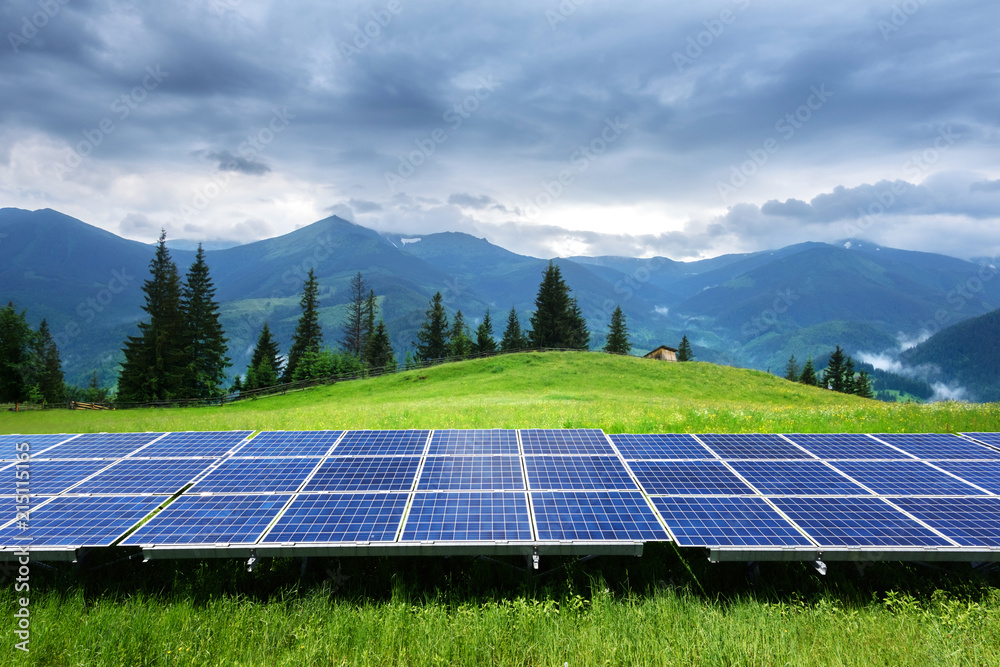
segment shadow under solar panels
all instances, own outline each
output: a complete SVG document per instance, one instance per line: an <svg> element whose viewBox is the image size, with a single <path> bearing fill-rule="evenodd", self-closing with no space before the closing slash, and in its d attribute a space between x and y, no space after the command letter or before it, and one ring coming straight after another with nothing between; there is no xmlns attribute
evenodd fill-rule
<svg viewBox="0 0 1000 667"><path fill-rule="evenodd" d="M290 457L295 456L316 457L325 456L343 434L343 431L268 431L259 433L255 436L236 452L234 458L257 457Z"/></svg>
<svg viewBox="0 0 1000 667"><path fill-rule="evenodd" d="M641 435L627 434L619 434L609 436L624 460L642 459L649 460L702 460L715 458L713 453L689 434L645 434Z"/></svg>
<svg viewBox="0 0 1000 667"><path fill-rule="evenodd" d="M415 493L404 527L401 541L528 541L533 540L526 494L513 492L438 492L438 493Z"/></svg>
<svg viewBox="0 0 1000 667"><path fill-rule="evenodd" d="M964 547L979 547L1000 548L1000 498L986 497L982 498L907 498L893 499L892 503L924 522L933 528Z"/></svg>
<svg viewBox="0 0 1000 667"><path fill-rule="evenodd" d="M658 497L651 499L679 545L691 547L808 547L814 545L772 507L759 497L669 498Z"/></svg>
<svg viewBox="0 0 1000 667"><path fill-rule="evenodd" d="M122 545L154 546L187 545L252 544L257 540L289 500L290 495L269 494L263 495L241 494L237 495L201 495L181 496L123 541Z"/></svg>
<svg viewBox="0 0 1000 667"><path fill-rule="evenodd" d="M814 459L814 457L795 445L774 434L699 434L697 437L723 460L774 459Z"/></svg>
<svg viewBox="0 0 1000 667"><path fill-rule="evenodd" d="M532 492L530 496L539 540L596 541L669 541L669 537L640 492L597 491L593 492Z"/></svg>
<svg viewBox="0 0 1000 667"><path fill-rule="evenodd" d="M754 490L741 480L720 461L631 461L629 465L643 490L650 495L756 495Z"/></svg>
<svg viewBox="0 0 1000 667"><path fill-rule="evenodd" d="M492 429L494 430L436 430L432 436L428 452L428 456L443 456L447 455L462 456L482 456L505 455L517 456L519 452L517 440L517 431L511 430Z"/></svg>
<svg viewBox="0 0 1000 667"><path fill-rule="evenodd" d="M439 457L426 457L417 487L418 491L460 490L475 491L506 490L521 490L525 489L520 457L512 456L443 456Z"/></svg>
<svg viewBox="0 0 1000 667"><path fill-rule="evenodd" d="M408 493L339 493L335 494L302 494L298 495L260 544L269 544L309 543L314 544L371 542L393 542L398 531L408 499Z"/></svg>
<svg viewBox="0 0 1000 667"><path fill-rule="evenodd" d="M58 497L30 513L30 548L35 549L42 547L63 547L69 549L84 547L109 546L164 502L162 497L139 496L96 497L92 496L78 497ZM16 523L0 530L0 544L8 544L22 533Z"/></svg>
<svg viewBox="0 0 1000 667"><path fill-rule="evenodd" d="M1000 451L970 441L955 435L947 434L874 434L875 437L923 460L949 459L970 460L1000 460Z"/></svg>
<svg viewBox="0 0 1000 667"><path fill-rule="evenodd" d="M821 459L828 460L851 459L886 460L896 459L903 460L913 460L912 456L877 441L865 434L790 434L786 437Z"/></svg>

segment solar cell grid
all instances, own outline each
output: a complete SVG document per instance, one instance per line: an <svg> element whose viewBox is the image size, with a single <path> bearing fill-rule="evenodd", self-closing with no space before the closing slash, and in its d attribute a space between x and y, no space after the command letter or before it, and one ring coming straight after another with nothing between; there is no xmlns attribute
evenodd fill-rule
<svg viewBox="0 0 1000 667"><path fill-rule="evenodd" d="M978 444L951 434L875 434L877 438L903 450L923 460L947 459L970 460L1000 460L1000 451Z"/></svg>
<svg viewBox="0 0 1000 667"><path fill-rule="evenodd" d="M1000 447L1000 433L996 432L972 432L963 434L985 444L995 447Z"/></svg>
<svg viewBox="0 0 1000 667"><path fill-rule="evenodd" d="M879 498L857 497L853 498L772 498L772 502L820 545L826 547L935 547L952 546L949 542L895 509Z"/></svg>
<svg viewBox="0 0 1000 667"><path fill-rule="evenodd" d="M544 429L528 429L520 431L523 449L526 455L615 455L614 450L601 430L593 429L560 430Z"/></svg>
<svg viewBox="0 0 1000 667"><path fill-rule="evenodd" d="M164 499L146 496L134 497L60 497L30 512L30 525L31 547L63 547L72 548L92 546L108 546L139 522L162 503ZM16 523L0 530L0 544L17 544L13 539L23 534Z"/></svg>
<svg viewBox="0 0 1000 667"><path fill-rule="evenodd" d="M15 524L22 521L27 521L27 526L30 527L31 515L46 503L52 501L56 496L33 496L29 498L24 496L6 495L0 497L0 527L6 527L10 524ZM7 533L8 538L0 542L0 546L15 543ZM18 530L22 529L24 525L17 525ZM24 535L30 535L30 532L25 532Z"/></svg>
<svg viewBox="0 0 1000 667"><path fill-rule="evenodd" d="M568 490L611 489L630 490L638 488L619 458L607 456L533 456L525 458L529 487L534 490Z"/></svg>
<svg viewBox="0 0 1000 667"><path fill-rule="evenodd" d="M215 495L209 496L193 495L180 497L122 542L123 545L212 545L221 543L244 544L254 543L278 514L291 496L274 494L260 495L241 494L231 496Z"/></svg>
<svg viewBox="0 0 1000 667"><path fill-rule="evenodd" d="M871 493L819 461L734 461L729 465L764 495L801 495L808 496L831 495L871 495Z"/></svg>
<svg viewBox="0 0 1000 667"><path fill-rule="evenodd" d="M179 491L215 463L215 459L178 459L174 460L158 459L124 459L72 489L72 493L125 494L172 494Z"/></svg>
<svg viewBox="0 0 1000 667"><path fill-rule="evenodd" d="M60 443L74 437L74 434L17 435L0 435L0 461L13 461L21 459L21 455L26 453L33 457L38 457Z"/></svg>
<svg viewBox="0 0 1000 667"><path fill-rule="evenodd" d="M64 443L37 457L43 459L117 459L136 451L163 435L162 433L91 433L80 435L69 442Z"/></svg>
<svg viewBox="0 0 1000 667"><path fill-rule="evenodd" d="M342 435L343 431L322 430L324 431L271 431L259 433L235 453L234 458L259 457L288 457L299 456L314 457L326 455Z"/></svg>
<svg viewBox="0 0 1000 667"><path fill-rule="evenodd" d="M522 493L498 492L449 492L445 493L416 493L405 524L401 541L496 541L533 540L526 495Z"/></svg>
<svg viewBox="0 0 1000 667"><path fill-rule="evenodd" d="M289 492L296 491L302 483L321 461L319 457L307 458L274 458L230 459L209 473L191 488L187 493L238 493Z"/></svg>
<svg viewBox="0 0 1000 667"><path fill-rule="evenodd" d="M891 502L956 542L965 547L979 547L1000 548L1000 498L900 498Z"/></svg>
<svg viewBox="0 0 1000 667"><path fill-rule="evenodd" d="M793 434L785 436L821 459L830 460L856 460L860 459L877 460L913 460L911 456L892 447L883 444L864 434Z"/></svg>
<svg viewBox="0 0 1000 667"><path fill-rule="evenodd" d="M408 491L412 488L420 461L419 457L332 457L323 461L314 475L302 490L306 492L325 491Z"/></svg>
<svg viewBox="0 0 1000 667"><path fill-rule="evenodd" d="M679 545L708 547L735 546L778 547L807 547L813 544L760 497L677 498L653 498L654 504Z"/></svg>
<svg viewBox="0 0 1000 667"><path fill-rule="evenodd" d="M879 495L914 495L918 496L931 495L985 495L985 493L920 461L887 461L883 462L861 461L838 461L831 465Z"/></svg>
<svg viewBox="0 0 1000 667"><path fill-rule="evenodd" d="M686 434L652 434L646 435L618 434L609 436L623 458L627 460L636 460L640 459L653 460L701 460L715 458L712 452L690 435Z"/></svg>
<svg viewBox="0 0 1000 667"><path fill-rule="evenodd" d="M168 433L154 443L132 455L140 457L221 457L228 453L253 432L251 431L220 431L218 432L182 432Z"/></svg>
<svg viewBox="0 0 1000 667"><path fill-rule="evenodd" d="M936 461L934 465L945 470L967 482L982 488L994 494L1000 495L1000 462L988 461Z"/></svg>
<svg viewBox="0 0 1000 667"><path fill-rule="evenodd" d="M110 461L100 460L40 461L32 460L28 469L29 479L28 494L53 495L61 493L102 469L112 465ZM13 492L15 487L11 483L10 487ZM21 486L20 491L24 492L25 487Z"/></svg>
<svg viewBox="0 0 1000 667"><path fill-rule="evenodd" d="M425 491L448 490L486 490L525 489L520 457L510 456L493 456L489 457L455 456L453 457L426 457L416 490Z"/></svg>
<svg viewBox="0 0 1000 667"><path fill-rule="evenodd" d="M696 436L723 460L773 459L813 459L814 457L795 445L774 434L700 434Z"/></svg>
<svg viewBox="0 0 1000 667"><path fill-rule="evenodd" d="M639 492L600 491L596 492L532 492L531 499L539 540L615 541L670 540L665 532L651 509Z"/></svg>
<svg viewBox="0 0 1000 667"><path fill-rule="evenodd" d="M263 540L261 544L290 543L327 543L394 542L408 499L408 494L399 493L344 494L299 495Z"/></svg>
<svg viewBox="0 0 1000 667"><path fill-rule="evenodd" d="M634 461L629 464L643 490L650 495L755 495L754 491L719 461Z"/></svg>
<svg viewBox="0 0 1000 667"><path fill-rule="evenodd" d="M408 455L413 456L422 455L426 447L429 431L425 430L403 431L350 431L344 434L343 438L331 453L336 456L401 456Z"/></svg>
<svg viewBox="0 0 1000 667"><path fill-rule="evenodd" d="M449 455L468 456L519 455L516 430L436 430L431 438L428 455L433 456Z"/></svg>

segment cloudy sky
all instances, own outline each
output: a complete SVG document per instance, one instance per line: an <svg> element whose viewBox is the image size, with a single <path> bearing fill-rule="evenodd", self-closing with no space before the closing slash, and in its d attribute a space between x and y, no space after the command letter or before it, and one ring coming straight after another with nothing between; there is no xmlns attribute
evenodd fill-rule
<svg viewBox="0 0 1000 667"><path fill-rule="evenodd" d="M580 254L662 255L684 259L858 236L896 247L975 257L1000 254L1000 45L995 32L996 0L845 0L835 3L735 0L699 3L508 0L504 2L195 0L148 3L101 0L5 0L0 9L0 206L56 209L129 238L152 240L163 226L174 239L255 239L276 236L335 213L374 229L411 234L461 230L535 257Z"/></svg>

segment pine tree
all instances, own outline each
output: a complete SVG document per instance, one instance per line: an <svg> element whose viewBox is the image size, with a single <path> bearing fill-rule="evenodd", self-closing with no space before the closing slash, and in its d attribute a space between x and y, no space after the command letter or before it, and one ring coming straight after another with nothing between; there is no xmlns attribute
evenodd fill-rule
<svg viewBox="0 0 1000 667"><path fill-rule="evenodd" d="M395 370L396 362L393 349L383 320L381 318L369 338L368 344L365 353L365 362L369 368Z"/></svg>
<svg viewBox="0 0 1000 667"><path fill-rule="evenodd" d="M872 388L871 379L869 375L866 371L862 370L859 374L855 381L855 387L854 392L857 396L870 399L875 397Z"/></svg>
<svg viewBox="0 0 1000 667"><path fill-rule="evenodd" d="M347 306L347 311L343 323L343 337L341 344L345 351L359 359L362 357L367 340L368 324L369 318L366 312L367 296L367 286L360 271L350 280L349 291L349 300ZM374 319L374 313L370 316Z"/></svg>
<svg viewBox="0 0 1000 667"><path fill-rule="evenodd" d="M270 386L278 383L278 379L282 369L282 361L278 345L271 332L267 321L265 321L253 352L247 372L246 387L252 389Z"/></svg>
<svg viewBox="0 0 1000 667"><path fill-rule="evenodd" d="M181 289L178 271L165 244L165 232L162 230L154 257L150 264L151 277L145 281L142 288L146 299L143 309L149 316L149 322L139 321L139 336L128 336L123 351L125 358L120 371L118 385L118 399L127 402L142 402L178 398L184 394L184 385L188 370L185 347L185 319L181 304Z"/></svg>
<svg viewBox="0 0 1000 667"><path fill-rule="evenodd" d="M838 345L832 355L828 366L824 372L823 379L823 385L837 392L843 392L845 387L845 357L842 349Z"/></svg>
<svg viewBox="0 0 1000 667"><path fill-rule="evenodd" d="M795 358L794 353L787 362L786 369L785 379L794 382L798 382L801 374L801 371Z"/></svg>
<svg viewBox="0 0 1000 667"><path fill-rule="evenodd" d="M305 354L310 353L318 354L322 344L322 333L319 321L318 282L314 274L314 270L310 269L304 285L303 294L300 300L302 312L293 337L291 346L282 378L283 383L292 381L297 367Z"/></svg>
<svg viewBox="0 0 1000 667"><path fill-rule="evenodd" d="M466 358L472 354L473 342L470 337L468 328L464 321L465 320L460 309L454 318L449 337L450 341L450 355L462 359Z"/></svg>
<svg viewBox="0 0 1000 667"><path fill-rule="evenodd" d="M681 362L694 361L694 355L689 341L686 335L684 335L677 351L677 361Z"/></svg>
<svg viewBox="0 0 1000 667"><path fill-rule="evenodd" d="M818 379L815 370L813 361L811 356L809 356L804 366L798 382L808 386L818 386Z"/></svg>
<svg viewBox="0 0 1000 667"><path fill-rule="evenodd" d="M603 351L616 354L628 354L631 349L625 317L621 310L620 306L616 306L612 314L609 326L609 335Z"/></svg>
<svg viewBox="0 0 1000 667"><path fill-rule="evenodd" d="M570 296L570 289L562 278L559 267L550 262L543 275L535 301L535 310L530 319L532 328L528 335L531 348L556 348L587 349L589 342L589 333L577 301Z"/></svg>
<svg viewBox="0 0 1000 667"><path fill-rule="evenodd" d="M84 395L85 401L92 403L99 403L107 400L109 392L107 388L101 387L99 383L97 371L94 370Z"/></svg>
<svg viewBox="0 0 1000 667"><path fill-rule="evenodd" d="M589 349L590 334L584 317L575 297L570 299L570 308L567 314L567 327L568 333L566 339L566 347L570 349L587 350Z"/></svg>
<svg viewBox="0 0 1000 667"><path fill-rule="evenodd" d="M426 312L426 318L417 334L416 353L417 360L424 361L438 360L449 356L451 351L448 337L449 327L447 316L443 307L441 293L437 292L432 298L430 307Z"/></svg>
<svg viewBox="0 0 1000 667"><path fill-rule="evenodd" d="M40 371L38 378L39 391L47 403L60 403L66 400L65 382L58 350L49 330L47 322L43 317L36 337Z"/></svg>
<svg viewBox="0 0 1000 667"><path fill-rule="evenodd" d="M34 374L30 369L34 362L32 353L35 339L35 334L26 321L26 311L16 312L13 302L9 302L7 306L0 311L0 402L21 402L29 399L31 385L28 380L33 379Z"/></svg>
<svg viewBox="0 0 1000 667"><path fill-rule="evenodd" d="M849 394L854 394L856 390L855 377L856 373L853 360L849 355L846 359L844 366L844 373L843 392Z"/></svg>
<svg viewBox="0 0 1000 667"><path fill-rule="evenodd" d="M528 342L522 331L517 314L516 310L513 306L509 312L507 324L500 344L500 350L504 352L510 352L522 350L528 347Z"/></svg>
<svg viewBox="0 0 1000 667"><path fill-rule="evenodd" d="M221 323L218 303L214 300L215 290L201 244L199 244L195 260L188 272L182 294L181 304L185 319L185 352L188 362L185 394L189 397L206 398L222 394L227 368L233 364L227 355L227 343Z"/></svg>
<svg viewBox="0 0 1000 667"><path fill-rule="evenodd" d="M369 290L369 294L366 300L364 310L366 323L364 337L364 346L362 352L363 355L375 330L376 324L376 318L378 314L378 306L376 297L373 290Z"/></svg>
<svg viewBox="0 0 1000 667"><path fill-rule="evenodd" d="M476 338L474 346L474 352L480 354L489 354L497 351L497 344L494 338L494 334L492 326L492 322L489 309L487 309L483 320L477 328L476 333Z"/></svg>

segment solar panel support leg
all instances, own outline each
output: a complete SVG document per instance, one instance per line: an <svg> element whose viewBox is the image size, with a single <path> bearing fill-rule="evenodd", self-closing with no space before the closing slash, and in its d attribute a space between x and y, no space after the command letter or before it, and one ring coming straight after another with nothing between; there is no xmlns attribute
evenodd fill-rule
<svg viewBox="0 0 1000 667"><path fill-rule="evenodd" d="M828 570L827 564L822 561L821 558L817 558L812 564L813 566L820 575L826 575Z"/></svg>
<svg viewBox="0 0 1000 667"><path fill-rule="evenodd" d="M538 570L540 563L540 558L539 553L537 547L535 547L532 554L531 559L531 563L534 570Z"/></svg>
<svg viewBox="0 0 1000 667"><path fill-rule="evenodd" d="M247 562L247 571L252 573L254 569L255 565L258 560L256 556L255 551L251 551L251 555Z"/></svg>

